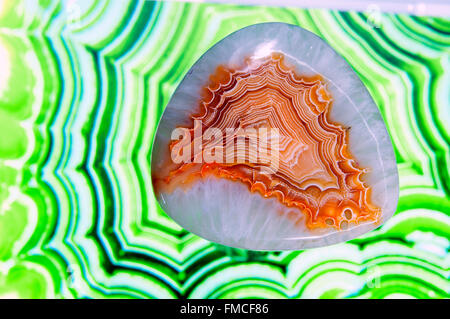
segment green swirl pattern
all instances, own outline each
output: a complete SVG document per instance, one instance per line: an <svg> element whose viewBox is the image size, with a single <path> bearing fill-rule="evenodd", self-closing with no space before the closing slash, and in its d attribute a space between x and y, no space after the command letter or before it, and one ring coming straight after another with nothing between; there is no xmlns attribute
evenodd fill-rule
<svg viewBox="0 0 450 319"><path fill-rule="evenodd" d="M246 298L386 298L390 297L449 298L450 228L450 19L381 14L375 19L370 14L290 8L140 1L37 0L33 1L0 1L0 296L27 298ZM400 176L400 199L397 213L385 225L355 240L332 247L293 252L254 252L217 246L182 229L158 207L153 195L149 162L152 142L158 120L171 95L192 64L212 45L230 33L252 23L280 21L299 25L321 36L349 61L370 91L382 112L394 144Z"/></svg>

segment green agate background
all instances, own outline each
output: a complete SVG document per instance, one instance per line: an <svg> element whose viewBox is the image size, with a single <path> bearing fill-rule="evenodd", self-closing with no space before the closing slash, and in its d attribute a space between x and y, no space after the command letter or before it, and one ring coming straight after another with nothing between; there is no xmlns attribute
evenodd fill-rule
<svg viewBox="0 0 450 319"><path fill-rule="evenodd" d="M390 297L449 298L450 168L450 18L429 18L403 15L247 6L141 1L16 1L0 0L0 297L27 298L180 298L386 298ZM368 88L381 111L394 145L400 177L400 200L395 216L380 228L354 240L334 246L295 252L255 252L225 248L206 241L182 229L158 207L153 195L150 168L151 147L158 120L176 87L194 62L212 45L232 32L252 23L279 21L298 25L319 35L347 59Z"/></svg>

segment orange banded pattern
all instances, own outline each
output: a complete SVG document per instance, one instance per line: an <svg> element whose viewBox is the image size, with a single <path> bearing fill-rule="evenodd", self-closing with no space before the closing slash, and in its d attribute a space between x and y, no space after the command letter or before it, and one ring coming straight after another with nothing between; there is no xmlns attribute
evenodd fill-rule
<svg viewBox="0 0 450 319"><path fill-rule="evenodd" d="M201 121L201 132L213 127L225 131L226 128L276 128L279 132L278 170L270 175L263 171L264 163L253 163L247 159L251 155L246 153L246 160L232 163L219 162L207 163L168 163L166 170L155 175L154 180L157 190L171 191L175 187L187 187L198 179L213 175L246 184L251 192L257 192L266 197L275 197L285 205L290 217L296 222L305 221L292 215L292 207L297 213L306 215L306 224L309 229L332 227L345 230L350 224L358 224L364 221L378 221L381 215L381 210L371 203L370 187L361 180L366 170L360 167L349 151L348 142L349 129L330 120L329 115L332 104L332 97L328 91L324 80L318 75L310 77L298 75L284 60L283 53L274 53L268 57L256 59L246 59L245 64L236 68L220 66L210 78L209 84L203 90L198 112L192 115L192 123ZM227 144L216 144L215 148L226 153ZM173 141L168 147L169 152L181 141ZM208 141L202 141L205 151ZM194 125L187 130L194 132ZM192 157L200 155L194 151ZM194 143L194 137L189 141Z"/></svg>

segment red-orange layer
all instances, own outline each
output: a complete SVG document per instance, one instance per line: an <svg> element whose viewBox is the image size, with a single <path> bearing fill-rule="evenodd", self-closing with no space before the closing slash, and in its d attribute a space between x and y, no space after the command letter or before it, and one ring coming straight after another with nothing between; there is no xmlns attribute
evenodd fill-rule
<svg viewBox="0 0 450 319"><path fill-rule="evenodd" d="M209 85L203 89L198 112L191 116L192 126L185 128L190 137L189 146L192 151L191 161L206 150L211 140L201 140L202 150L194 149L194 120L201 121L199 129L202 133L213 127L225 132L226 128L276 128L279 133L280 148L277 157L277 170L270 174L261 170L270 164L250 161L248 152L244 160L225 163L220 162L174 163L170 158L162 171L154 173L153 178L156 191L170 192L176 187L188 187L197 180L211 175L243 183L249 187L249 191L259 193L265 197L275 197L286 206L294 208L301 214L306 215L306 224L310 229L329 227L344 229L351 224L357 224L364 221L378 221L381 213L380 209L371 202L371 188L359 179L364 175L365 170L359 166L348 149L348 129L341 125L330 120L329 114L333 98L327 90L325 82L319 75L310 77L300 76L290 67L285 64L283 54L275 53L268 57L255 60L247 59L242 67L234 68L219 66L215 73L211 75ZM226 143L217 143L213 146L215 151L221 150L225 155L229 149ZM170 153L180 145L181 141L176 140L166 147ZM288 212L292 216L292 208Z"/></svg>

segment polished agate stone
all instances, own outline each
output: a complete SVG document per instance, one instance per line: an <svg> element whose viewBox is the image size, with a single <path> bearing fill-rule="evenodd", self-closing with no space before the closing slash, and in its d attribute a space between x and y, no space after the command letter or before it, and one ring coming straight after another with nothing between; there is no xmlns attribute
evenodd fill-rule
<svg viewBox="0 0 450 319"><path fill-rule="evenodd" d="M156 135L152 157L152 178L156 196L163 209L184 228L206 239L228 246L259 250L294 250L333 244L354 238L379 226L394 213L398 198L398 175L392 146L381 115L367 90L347 62L320 38L302 28L282 23L265 23L247 27L230 35L208 50L192 67L175 92L162 117Z"/></svg>

